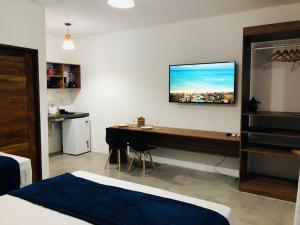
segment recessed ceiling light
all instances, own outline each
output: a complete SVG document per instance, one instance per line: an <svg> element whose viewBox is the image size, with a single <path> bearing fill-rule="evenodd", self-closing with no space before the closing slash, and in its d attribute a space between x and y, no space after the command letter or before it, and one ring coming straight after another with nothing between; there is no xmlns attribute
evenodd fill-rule
<svg viewBox="0 0 300 225"><path fill-rule="evenodd" d="M70 29L71 23L65 23L65 25L67 29L66 33L64 37L63 47L61 47L65 50L74 50L75 48L74 43L72 37L70 33Z"/></svg>
<svg viewBox="0 0 300 225"><path fill-rule="evenodd" d="M134 0L108 0L108 4L113 7L117 8L121 8L126 9L135 7L135 3Z"/></svg>

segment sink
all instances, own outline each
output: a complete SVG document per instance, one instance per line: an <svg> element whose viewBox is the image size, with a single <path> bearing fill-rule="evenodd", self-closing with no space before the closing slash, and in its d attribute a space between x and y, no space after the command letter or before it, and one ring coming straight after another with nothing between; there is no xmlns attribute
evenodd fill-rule
<svg viewBox="0 0 300 225"><path fill-rule="evenodd" d="M74 115L76 113L74 112L66 112L64 113L60 114L62 115Z"/></svg>

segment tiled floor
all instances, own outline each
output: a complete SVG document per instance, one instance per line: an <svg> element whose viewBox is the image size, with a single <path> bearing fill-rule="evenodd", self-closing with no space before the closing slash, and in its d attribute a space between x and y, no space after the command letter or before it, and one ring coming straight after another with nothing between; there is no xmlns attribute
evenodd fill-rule
<svg viewBox="0 0 300 225"><path fill-rule="evenodd" d="M60 155L50 158L50 175L53 176L66 172L71 172L81 170L89 171L99 174L124 180L147 185L186 195L223 204L232 208L233 212L235 225L292 225L295 207L294 203L287 202L240 192L239 192L234 179L220 175L208 173L167 165L160 165L156 171L149 170L147 178L140 175L140 171L136 169L129 174L125 172L119 172L115 169L103 169L107 155L96 153L89 153L80 156Z"/></svg>

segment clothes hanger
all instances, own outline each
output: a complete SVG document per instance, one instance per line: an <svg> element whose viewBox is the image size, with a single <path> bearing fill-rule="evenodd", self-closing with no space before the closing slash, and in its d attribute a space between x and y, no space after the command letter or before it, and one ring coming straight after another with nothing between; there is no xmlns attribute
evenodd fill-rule
<svg viewBox="0 0 300 225"><path fill-rule="evenodd" d="M276 50L275 53L274 53L266 60L271 61L278 61L276 60L282 56L282 54L280 50Z"/></svg>
<svg viewBox="0 0 300 225"><path fill-rule="evenodd" d="M291 49L289 52L290 60L292 62L296 62L297 61L296 58L296 54L295 49Z"/></svg>
<svg viewBox="0 0 300 225"><path fill-rule="evenodd" d="M291 62L291 57L289 52L287 49L282 52L282 57L280 61L283 62Z"/></svg>
<svg viewBox="0 0 300 225"><path fill-rule="evenodd" d="M300 50L298 49L296 49L295 52L295 59L297 62L300 61Z"/></svg>

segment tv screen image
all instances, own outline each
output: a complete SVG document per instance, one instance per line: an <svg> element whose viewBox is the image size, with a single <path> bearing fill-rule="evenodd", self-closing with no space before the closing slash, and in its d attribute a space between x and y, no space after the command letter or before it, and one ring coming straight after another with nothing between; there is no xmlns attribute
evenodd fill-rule
<svg viewBox="0 0 300 225"><path fill-rule="evenodd" d="M236 66L236 62L225 62L223 63L208 63L204 64L182 65L171 65L169 72L169 102L190 103L200 103L223 104L235 104L235 88Z"/></svg>

